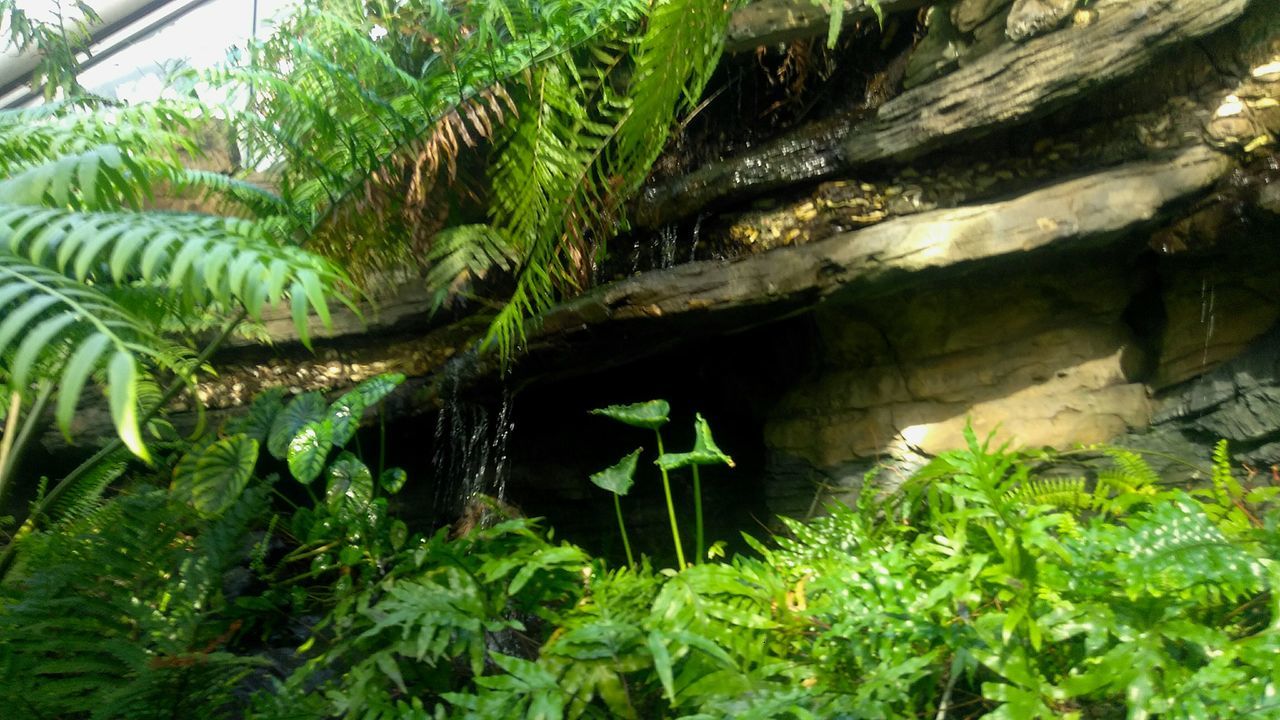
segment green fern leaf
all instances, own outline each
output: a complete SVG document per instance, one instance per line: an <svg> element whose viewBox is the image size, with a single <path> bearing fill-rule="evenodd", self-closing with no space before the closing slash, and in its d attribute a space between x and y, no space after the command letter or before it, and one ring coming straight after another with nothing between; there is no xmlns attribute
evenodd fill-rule
<svg viewBox="0 0 1280 720"><path fill-rule="evenodd" d="M87 379L93 372L105 369L111 414L122 440L139 457L147 457L137 422L139 363L144 360L157 367L187 375L183 363L189 352L158 339L139 321L94 288L0 252L0 308L6 317L0 323L0 363L14 379L62 377L55 417L64 434L69 434L72 417ZM13 341L24 332L27 336L13 349Z"/></svg>
<svg viewBox="0 0 1280 720"><path fill-rule="evenodd" d="M1143 593L1155 596L1189 596L1210 602L1231 601L1242 596L1256 593L1266 587L1268 572L1264 565L1246 552L1241 545L1231 543L1196 503L1183 494L1176 501L1159 503L1150 511L1142 513L1132 523L1133 534L1117 546L1117 571L1125 579L1131 596Z"/></svg>

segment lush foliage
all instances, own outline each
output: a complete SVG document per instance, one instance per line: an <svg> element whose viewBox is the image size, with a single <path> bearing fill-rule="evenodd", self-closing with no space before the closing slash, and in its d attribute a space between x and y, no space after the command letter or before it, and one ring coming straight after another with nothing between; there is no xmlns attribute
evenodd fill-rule
<svg viewBox="0 0 1280 720"><path fill-rule="evenodd" d="M344 450L366 410L372 409L404 378L379 375L329 403L314 394L299 395L286 404L278 391L261 396L248 414L227 424L218 436L207 438L165 458L172 480L142 478L120 495L104 498L103 489L124 470L120 461L76 485L79 491L48 510L49 526L22 538L17 563L0 589L0 676L0 700L26 717L158 718L163 717L221 718L239 716L251 673L270 662L231 647L253 632L269 633L284 612L306 613L376 582L382 562L408 541L407 527L387 514L388 497L404 486L404 472L386 467L377 476L354 453ZM308 487L323 476L323 495L281 517L272 512L273 500L289 504L290 488ZM258 479L271 460L257 451L260 444L286 463L294 482L280 483L274 473ZM288 551L275 550L287 537Z"/></svg>
<svg viewBox="0 0 1280 720"><path fill-rule="evenodd" d="M1111 464L1086 478L1061 476L1052 456L988 447L970 436L968 448L944 454L894 494L879 494L869 481L852 507L838 506L812 522L785 521L787 531L730 560L659 570L646 559L614 569L493 502L483 524L416 537L389 514L388 499L403 483L403 473L373 470L350 450L352 424L397 382L390 377L375 379L330 402L308 393L286 402L272 392L209 441L176 457L169 491L139 486L116 498L78 503L58 517L58 526L32 535L0 602L0 627L7 698L37 717L150 717L181 703L186 717L342 718L828 718L1246 717L1272 714L1279 679L1280 615L1273 592L1280 553L1275 488L1245 484L1232 474L1224 444L1216 452L1211 485L1194 490L1166 487L1133 452L1106 449ZM297 643L302 656L287 677L270 680L254 639L272 637L291 616L321 617ZM653 429L654 417L631 405L604 411ZM310 499L281 515L271 507L299 491ZM289 482L256 479L275 462L288 469Z"/></svg>
<svg viewBox="0 0 1280 720"><path fill-rule="evenodd" d="M487 0L479 3L353 2L349 0L308 1L276 34L214 80L250 105L251 113L229 113L251 164L284 159L278 186L296 225L317 247L362 275L410 265L422 267L441 304L478 292L474 280L507 274L490 337L509 356L524 333L524 319L545 309L562 294L587 287L597 255L622 224L623 202L640 186L663 147L678 114L693 109L717 61L730 7L720 0L555 0Z"/></svg>
<svg viewBox="0 0 1280 720"><path fill-rule="evenodd" d="M265 307L288 301L301 341L308 345L309 312L328 324L330 301L348 302L341 265L357 274L418 265L441 303L471 291L472 280L503 273L510 277L489 337L509 357L524 334L523 322L562 295L589 285L595 256L622 223L622 203L641 183L663 147L676 115L692 108L716 63L729 7L718 0L643 2L491 0L481 3L374 3L318 0L305 3L268 39L211 75L184 77L181 98L214 89L230 103L216 107L189 99L125 107L88 96L76 82L76 55L93 11L77 2L78 19L36 20L12 2L0 3L13 47L43 53L36 83L63 100L36 110L0 112L0 367L0 390L14 397L5 414L34 419L56 393L58 422L67 433L81 393L92 377L103 380L121 443L146 459L143 427L181 387L146 396L155 372L189 387L201 361L192 338L204 325L258 318ZM278 195L241 180L185 167L202 150L192 138L227 123L249 167L272 165ZM224 215L148 213L153 197L194 193ZM0 499L17 453L0 449ZM340 263L336 265L296 248L300 242Z"/></svg>

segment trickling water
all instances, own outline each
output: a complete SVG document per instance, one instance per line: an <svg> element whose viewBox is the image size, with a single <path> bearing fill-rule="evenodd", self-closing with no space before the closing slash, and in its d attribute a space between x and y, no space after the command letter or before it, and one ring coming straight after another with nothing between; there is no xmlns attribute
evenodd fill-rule
<svg viewBox="0 0 1280 720"><path fill-rule="evenodd" d="M508 443L514 424L511 411L512 399L510 391L504 388L501 405L495 413L492 408L461 396L462 370L473 358L464 355L448 363L444 369L440 387L441 406L435 428L433 464L436 476L436 489L433 508L437 515L457 515L476 495L484 494L505 501L507 476L509 472Z"/></svg>
<svg viewBox="0 0 1280 720"><path fill-rule="evenodd" d="M515 427L511 412L513 401L511 391L504 384L502 401L494 431L495 467L493 475L493 482L492 495L500 500L506 500L506 487L509 468L508 446L510 437Z"/></svg>
<svg viewBox="0 0 1280 720"><path fill-rule="evenodd" d="M678 235L678 225L670 224L660 228L658 235L658 245L659 255L657 267L663 269L674 267L675 263Z"/></svg>
<svg viewBox="0 0 1280 720"><path fill-rule="evenodd" d="M707 213L699 213L694 223L692 230L692 240L689 258L689 262L695 261L700 237L701 228L703 221Z"/></svg>
<svg viewBox="0 0 1280 720"><path fill-rule="evenodd" d="M1201 323L1205 328L1202 362L1202 372L1208 365L1208 353L1215 326L1215 312L1214 308L1215 298L1215 289L1213 284L1209 283L1207 279L1203 279L1201 297L1202 301L1201 314Z"/></svg>

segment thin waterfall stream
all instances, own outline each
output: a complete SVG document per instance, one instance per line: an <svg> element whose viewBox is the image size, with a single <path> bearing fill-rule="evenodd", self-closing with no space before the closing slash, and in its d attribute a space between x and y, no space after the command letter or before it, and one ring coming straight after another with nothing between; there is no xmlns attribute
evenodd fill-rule
<svg viewBox="0 0 1280 720"><path fill-rule="evenodd" d="M433 511L439 517L458 517L477 496L485 495L505 503L508 476L510 469L508 447L514 424L512 412L513 392L504 384L497 407L463 395L461 391L465 369L473 357L466 355L453 360L445 367L441 385L441 406L435 423L433 465L435 480Z"/></svg>

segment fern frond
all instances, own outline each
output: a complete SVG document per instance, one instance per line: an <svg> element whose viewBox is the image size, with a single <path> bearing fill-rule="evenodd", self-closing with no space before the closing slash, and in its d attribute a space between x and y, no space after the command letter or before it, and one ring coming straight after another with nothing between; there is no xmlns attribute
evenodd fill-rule
<svg viewBox="0 0 1280 720"><path fill-rule="evenodd" d="M46 205L56 207L68 207L76 210L111 209L122 207L138 208L143 196L151 193L150 173L137 161L113 145L104 145L85 152L63 156L37 164L0 181L0 202L9 205Z"/></svg>
<svg viewBox="0 0 1280 720"><path fill-rule="evenodd" d="M1195 502L1182 493L1179 499L1159 504L1133 521L1133 534L1116 549L1122 556L1116 567L1129 584L1131 593L1146 593L1157 597L1170 595L1191 597L1203 603L1216 603L1254 594L1267 588L1269 575L1266 567L1239 544L1232 543Z"/></svg>
<svg viewBox="0 0 1280 720"><path fill-rule="evenodd" d="M112 419L122 440L130 450L141 457L148 458L138 425L138 400L139 366L144 362L186 376L185 360L189 352L164 341L94 288L0 251L0 309L5 317L0 323L0 359L15 385L24 385L36 377L58 378L58 399L55 417L63 432L68 434L78 400L90 375L105 370Z"/></svg>
<svg viewBox="0 0 1280 720"><path fill-rule="evenodd" d="M1241 501L1244 496L1244 491L1240 483L1234 476L1229 449L1228 441L1224 439L1216 443L1212 455L1212 483L1219 502L1225 506Z"/></svg>
<svg viewBox="0 0 1280 720"><path fill-rule="evenodd" d="M183 168L166 178L168 187L179 192L197 192L204 200L221 201L220 209L231 210L237 207L248 209L257 218L268 218L286 216L292 208L277 194L257 184L218 172Z"/></svg>
<svg viewBox="0 0 1280 720"><path fill-rule="evenodd" d="M1109 447L1103 450L1113 463L1113 467L1098 472L1091 505L1098 511L1110 516L1123 516L1136 506L1151 503L1160 496L1159 477L1146 460L1136 453L1119 448Z"/></svg>
<svg viewBox="0 0 1280 720"><path fill-rule="evenodd" d="M102 496L106 488L123 474L127 466L127 454L118 452L104 459L83 475L70 487L44 513L51 527L65 526L88 517L103 508Z"/></svg>
<svg viewBox="0 0 1280 720"><path fill-rule="evenodd" d="M89 98L80 98L32 108L0 111L0 177L12 176L29 167L67 156L87 152L104 145L113 145L127 155L144 155L175 166L180 164L182 156L197 157L201 151L191 140L192 118L198 110L191 103L172 101L131 105L115 105Z"/></svg>
<svg viewBox="0 0 1280 720"><path fill-rule="evenodd" d="M123 283L134 281L166 287L196 305L245 306L251 318L258 319L263 307L289 298L293 302L295 325L307 344L306 312L312 308L327 326L329 318L326 296L351 303L340 291L347 283L346 275L332 263L295 247L274 242L267 230L272 226L242 219L178 214L111 212L81 213L66 210L0 205L0 246L37 264L54 267L80 281Z"/></svg>
<svg viewBox="0 0 1280 720"><path fill-rule="evenodd" d="M662 3L655 6L648 19L648 27L635 53L635 66L632 84L628 91L629 106L626 120L617 132L610 163L615 172L626 180L625 192L637 189L665 145L676 115L694 109L718 60L729 16L724 3L713 0L684 0Z"/></svg>
<svg viewBox="0 0 1280 720"><path fill-rule="evenodd" d="M450 299L460 294L463 288L474 280L482 279L495 270L508 272L514 269L517 260L516 255L505 237L488 225L465 225L451 228L438 234L427 257L429 268L426 279L427 290L432 293L432 307L437 310L448 304Z"/></svg>
<svg viewBox="0 0 1280 720"><path fill-rule="evenodd" d="M667 141L677 113L694 106L719 57L728 13L724 4L710 0L675 0L653 6L645 33L637 39L631 78L623 94L613 89L612 76L622 56L609 52L608 43L597 43L589 63L569 61L544 64L534 76L527 103L521 103L518 124L502 147L492 170L494 202L490 212L495 225L512 237L525 260L510 302L492 323L488 337L507 358L524 336L523 319L549 308L560 290L580 288L588 281L597 248L617 231L623 201L641 185Z"/></svg>
<svg viewBox="0 0 1280 720"><path fill-rule="evenodd" d="M1118 488L1128 492L1141 492L1146 489L1159 484L1160 478L1147 461L1138 454L1121 448L1109 447L1103 450L1116 466L1118 473L1112 480Z"/></svg>
<svg viewBox="0 0 1280 720"><path fill-rule="evenodd" d="M206 628L209 611L226 569L242 559L247 532L266 507L269 488L263 484L246 491L235 506L216 522L199 526L162 492L153 490L117 496L83 517L69 518L54 529L27 537L15 574L17 582L0 584L0 662L6 681L0 684L0 703L20 716L72 718L113 718L224 717L233 698L234 683L257 661L223 652L206 640L222 634L226 627Z"/></svg>
<svg viewBox="0 0 1280 720"><path fill-rule="evenodd" d="M1036 478L1019 484L1005 493L1005 502L1011 505L1023 507L1048 506L1068 510L1077 510L1089 507L1092 498L1086 487L1085 477L1055 477L1053 478Z"/></svg>

